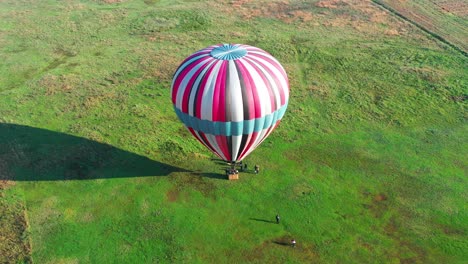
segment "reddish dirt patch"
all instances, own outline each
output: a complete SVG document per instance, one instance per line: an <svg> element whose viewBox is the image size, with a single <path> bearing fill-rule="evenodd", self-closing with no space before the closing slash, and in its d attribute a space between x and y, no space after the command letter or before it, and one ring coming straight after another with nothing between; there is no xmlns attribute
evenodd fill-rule
<svg viewBox="0 0 468 264"><path fill-rule="evenodd" d="M381 218L384 215L388 208L388 203L386 202L388 198L385 194L379 193L381 194L374 195L370 204L368 204L364 205L365 208L369 210L372 215L377 218ZM368 193L364 194L367 197L371 196L369 195L371 194Z"/></svg>
<svg viewBox="0 0 468 264"><path fill-rule="evenodd" d="M382 194L379 194L374 197L374 201L377 202L386 201L388 199L386 195Z"/></svg>
<svg viewBox="0 0 468 264"><path fill-rule="evenodd" d="M167 192L166 195L167 198L169 202L175 202L179 199L180 193L180 192L177 188L173 188Z"/></svg>
<svg viewBox="0 0 468 264"><path fill-rule="evenodd" d="M426 251L422 248L411 242L404 239L399 231L401 227L396 218L392 217L384 228L384 232L393 239L395 244L393 253L390 254L395 256L394 257L399 259L400 263L408 263L406 264L415 263L427 263L427 255ZM408 258L408 251L410 251L412 256Z"/></svg>
<svg viewBox="0 0 468 264"><path fill-rule="evenodd" d="M178 57L174 54L178 54L178 47L181 43L173 37L161 34L157 35L148 36L148 40L155 42L167 42L169 41L174 43L174 46L163 50L157 53L150 52L146 50L135 50L135 52L141 54L141 60L139 65L143 70L146 78L154 78L160 82L169 82L172 80L172 76L177 68L183 60L183 57Z"/></svg>
<svg viewBox="0 0 468 264"><path fill-rule="evenodd" d="M227 5L220 6L221 12L224 12L240 16L244 19L265 18L277 19L287 23L296 23L308 26L312 25L316 26L321 25L329 27L351 27L361 32L375 34L399 35L407 31L407 25L391 16L386 12L376 6L369 0L321 0L316 2L308 1L288 1L284 0L270 1L237 0L235 1L226 1ZM380 26L385 24L385 27Z"/></svg>
<svg viewBox="0 0 468 264"><path fill-rule="evenodd" d="M338 6L342 5L346 5L347 4L340 0L323 0L316 3L315 6L323 8L329 8L333 9L338 8Z"/></svg>
<svg viewBox="0 0 468 264"><path fill-rule="evenodd" d="M2 189L0 189L0 211L2 215L0 218L0 227L1 231L0 238L0 263L32 263L30 258L31 250L30 242L27 236L28 223L26 218L26 214L23 202L19 200L12 202L11 200L7 202L5 198L4 200L5 195Z"/></svg>
<svg viewBox="0 0 468 264"><path fill-rule="evenodd" d="M125 0L103 0L104 3L109 4L120 3L124 1Z"/></svg>
<svg viewBox="0 0 468 264"><path fill-rule="evenodd" d="M230 2L231 6L228 11L237 13L245 19L251 19L260 17L278 19L282 21L287 23L291 23L296 21L301 22L307 22L312 21L314 17L311 12L307 10L308 5L303 6L292 4L288 1L285 0L281 1L264 1L240 0Z"/></svg>
<svg viewBox="0 0 468 264"><path fill-rule="evenodd" d="M7 188L7 187L12 185L12 182L7 180L0 180L0 190L3 190Z"/></svg>
<svg viewBox="0 0 468 264"><path fill-rule="evenodd" d="M391 29L387 30L383 33L390 36L396 36L400 34L398 31L399 30L394 29Z"/></svg>
<svg viewBox="0 0 468 264"><path fill-rule="evenodd" d="M456 0L447 0L443 1L433 1L433 3L439 7L442 11L448 12L461 17L465 17L468 16L468 2L464 1Z"/></svg>
<svg viewBox="0 0 468 264"><path fill-rule="evenodd" d="M448 12L463 18L468 18L468 2L464 1L447 0L443 1L430 0L422 1L406 1L398 0L398 1L382 0L378 1L386 8L392 9L406 20L431 33L442 37L447 44L453 45L462 51L466 52L468 49L468 40L465 27L463 23L449 18Z"/></svg>
<svg viewBox="0 0 468 264"><path fill-rule="evenodd" d="M398 35L406 30L406 25L388 15L388 13L373 5L371 1L353 0L323 0L316 3L316 7L320 7L324 10L321 14L320 21L323 25L333 27L344 27L346 26L351 27L361 32L368 33L379 33L383 31L384 34L391 35ZM349 11L353 11L354 15L350 15ZM380 25L386 25L386 28L380 27ZM337 11L343 11L338 15ZM330 10L337 10L335 11L328 11Z"/></svg>

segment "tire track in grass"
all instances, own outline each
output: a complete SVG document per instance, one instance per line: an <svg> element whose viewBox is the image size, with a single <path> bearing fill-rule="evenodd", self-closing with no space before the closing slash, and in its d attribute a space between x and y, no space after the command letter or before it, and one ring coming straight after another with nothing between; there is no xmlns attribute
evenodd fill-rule
<svg viewBox="0 0 468 264"><path fill-rule="evenodd" d="M399 12L393 8L389 6L378 0L371 0L374 4L390 13L394 15L415 26L432 37L447 45L457 51L461 53L463 56L468 57L468 53L461 48L456 45L452 43L442 36L428 29L422 25L413 20Z"/></svg>

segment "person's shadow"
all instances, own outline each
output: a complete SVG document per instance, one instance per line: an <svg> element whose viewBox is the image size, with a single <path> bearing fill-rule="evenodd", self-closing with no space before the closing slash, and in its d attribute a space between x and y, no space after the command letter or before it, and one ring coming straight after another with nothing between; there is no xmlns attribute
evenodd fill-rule
<svg viewBox="0 0 468 264"><path fill-rule="evenodd" d="M274 221L264 219L254 218L249 218L249 220L261 222L270 223L277 223Z"/></svg>
<svg viewBox="0 0 468 264"><path fill-rule="evenodd" d="M0 180L33 181L78 180L105 178L113 178L147 176L166 176L172 172L187 171L182 169L172 166L102 143L83 138L52 131L15 124L0 123Z"/></svg>

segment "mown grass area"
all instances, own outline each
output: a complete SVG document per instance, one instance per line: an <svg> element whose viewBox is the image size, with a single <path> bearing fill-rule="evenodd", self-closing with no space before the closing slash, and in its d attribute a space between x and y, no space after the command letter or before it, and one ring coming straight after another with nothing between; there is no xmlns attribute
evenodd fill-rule
<svg viewBox="0 0 468 264"><path fill-rule="evenodd" d="M466 57L380 9L368 1L72 1L0 1L0 178L17 181L0 197L7 208L26 208L30 228L24 236L30 238L32 259L37 263L322 263L463 263L468 252L467 236L466 189L467 150L466 101L468 75ZM291 85L291 96L288 111L281 125L246 161L251 169L255 163L261 166L261 174L242 173L240 181L230 182L223 178L224 163L218 161L191 136L177 119L170 101L170 81L177 66L187 55L212 43L243 43L257 46L277 57L287 70ZM0 250L21 250L21 243L16 247L0 242ZM275 213L281 214L281 224L274 224ZM297 248L288 246L292 238L297 240ZM2 230L13 226L15 222L8 220Z"/></svg>

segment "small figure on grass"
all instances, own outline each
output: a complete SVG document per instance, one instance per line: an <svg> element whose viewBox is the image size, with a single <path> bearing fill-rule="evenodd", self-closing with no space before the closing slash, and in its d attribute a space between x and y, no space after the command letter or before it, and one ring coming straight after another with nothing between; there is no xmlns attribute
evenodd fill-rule
<svg viewBox="0 0 468 264"><path fill-rule="evenodd" d="M276 223L279 224L280 222L280 218L279 214L276 214Z"/></svg>
<svg viewBox="0 0 468 264"><path fill-rule="evenodd" d="M296 245L296 242L293 238L291 241L291 245L294 249Z"/></svg>
<svg viewBox="0 0 468 264"><path fill-rule="evenodd" d="M255 170L255 174L258 174L259 172L259 166L257 165L256 164L254 168Z"/></svg>

